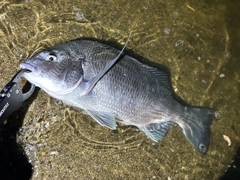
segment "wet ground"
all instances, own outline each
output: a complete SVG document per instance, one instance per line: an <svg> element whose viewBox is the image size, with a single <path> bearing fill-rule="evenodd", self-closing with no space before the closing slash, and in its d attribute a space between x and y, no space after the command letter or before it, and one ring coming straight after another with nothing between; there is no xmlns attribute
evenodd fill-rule
<svg viewBox="0 0 240 180"><path fill-rule="evenodd" d="M51 98L42 90L36 91L32 97L0 127L0 179L45 179L207 179L220 179L229 166L237 169L237 163L230 165L237 151L240 141L240 125L239 120L240 98L239 94L240 88L239 50L240 44L239 22L240 14L238 1L227 2L222 0L204 1L143 1L78 1L62 0L56 1L34 0L16 1L0 1L0 56L1 60L0 77L0 88L4 86L19 69L19 64L32 55L46 48L77 38L92 38L107 42L114 42L120 48L124 43L131 30L132 36L127 50L154 63L162 64L170 69L173 88L179 96L191 105L211 107L221 112L221 118L214 121L211 130L211 142L208 154L203 157L196 152L185 138L178 126L172 127L167 135L162 141L155 143L149 139L135 127L118 124L118 129L113 131L100 126L88 116ZM223 135L228 136L231 140L231 146L224 140Z"/></svg>

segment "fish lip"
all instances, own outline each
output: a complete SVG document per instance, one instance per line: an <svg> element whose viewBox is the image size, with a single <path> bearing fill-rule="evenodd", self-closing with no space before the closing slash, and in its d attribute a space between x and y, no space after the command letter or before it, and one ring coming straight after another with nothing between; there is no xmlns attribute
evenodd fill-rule
<svg viewBox="0 0 240 180"><path fill-rule="evenodd" d="M20 66L22 69L26 69L31 71L32 72L38 71L38 67L37 67L32 64L28 63L24 62L26 63L21 63Z"/></svg>

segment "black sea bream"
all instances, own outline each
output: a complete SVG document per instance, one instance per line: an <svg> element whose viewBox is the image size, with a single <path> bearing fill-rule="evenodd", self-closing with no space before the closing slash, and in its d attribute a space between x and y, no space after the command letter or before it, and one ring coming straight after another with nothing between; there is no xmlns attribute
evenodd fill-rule
<svg viewBox="0 0 240 180"><path fill-rule="evenodd" d="M49 50L41 52L20 65L20 67L32 71L29 73L24 73L24 77L29 81L42 89L51 96L71 106L77 107L82 109L101 125L113 129L117 128L116 120L127 125L132 125L136 126L150 138L154 141L160 140L167 132L170 127L176 123L181 127L185 136L200 154L206 155L210 141L210 128L214 115L214 110L206 108L200 108L186 107L175 100L171 91L171 85L168 76L165 72L144 64L129 56L110 46L96 41L86 40L75 40L56 46Z"/></svg>

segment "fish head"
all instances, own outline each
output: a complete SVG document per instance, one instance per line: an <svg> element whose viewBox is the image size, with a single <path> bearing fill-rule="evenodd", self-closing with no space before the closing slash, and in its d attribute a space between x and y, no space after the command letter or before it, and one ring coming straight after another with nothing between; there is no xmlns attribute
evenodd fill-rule
<svg viewBox="0 0 240 180"><path fill-rule="evenodd" d="M24 73L23 75L28 81L34 84L42 89L47 93L54 96L61 95L65 95L71 92L78 87L78 86L82 81L83 77L82 62L81 58L77 57L74 52L69 49L63 49L55 48L57 49L52 49L48 51L43 51L27 60L23 63L19 64L21 68L30 70L32 72Z"/></svg>

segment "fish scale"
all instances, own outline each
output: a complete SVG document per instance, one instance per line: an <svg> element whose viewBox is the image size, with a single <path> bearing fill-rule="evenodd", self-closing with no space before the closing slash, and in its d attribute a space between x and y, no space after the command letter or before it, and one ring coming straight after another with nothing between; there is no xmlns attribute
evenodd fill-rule
<svg viewBox="0 0 240 180"><path fill-rule="evenodd" d="M96 41L86 40L75 40L54 47L47 51L41 52L20 65L22 68L29 69L32 73L25 73L24 76L27 80L46 91L49 95L67 104L84 110L97 122L101 125L112 129L116 129L117 125L115 121L117 117L124 124L136 126L150 138L154 141L160 140L164 137L171 126L176 123L181 127L185 136L198 152L203 155L207 153L210 141L210 129L215 111L211 109L202 107L185 107L175 100L167 73L152 67L148 66L125 54L122 54L123 48L121 52L114 48L105 44ZM49 62L49 55L54 56L56 60ZM62 71L53 70L61 66ZM45 81L50 83L40 83ZM51 73L54 72L55 78Z"/></svg>

